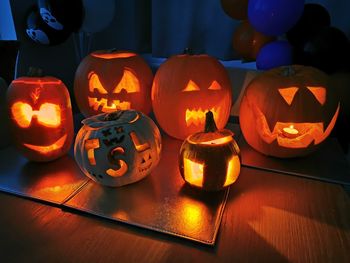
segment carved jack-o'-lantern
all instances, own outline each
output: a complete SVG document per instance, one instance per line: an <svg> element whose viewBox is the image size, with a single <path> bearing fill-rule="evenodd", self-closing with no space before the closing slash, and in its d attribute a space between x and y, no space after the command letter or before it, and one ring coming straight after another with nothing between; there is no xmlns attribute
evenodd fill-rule
<svg viewBox="0 0 350 263"><path fill-rule="evenodd" d="M10 117L10 121L15 145L29 160L36 161L48 161L53 160L67 153L72 143L74 134L72 112L70 99L68 91L62 81L56 78L47 76L43 77L33 77L41 74L32 70L29 77L21 77L13 81L10 85L7 94L7 104Z"/></svg>
<svg viewBox="0 0 350 263"><path fill-rule="evenodd" d="M111 50L104 51L100 50L92 53L85 57L79 66L75 75L74 88L75 98L79 108L85 117L103 113L111 112L117 110L135 109L147 114L151 111L151 105L150 94L153 77L151 70L142 57L134 53Z"/></svg>
<svg viewBox="0 0 350 263"><path fill-rule="evenodd" d="M229 185L233 184L236 180L240 172L240 151L233 137L233 133L229 130L224 129L219 131L216 127L212 112L206 112L206 120L204 132L200 132L189 136L184 142L180 151L179 164L180 172L184 180L192 186L200 188L209 191L218 191Z"/></svg>
<svg viewBox="0 0 350 263"><path fill-rule="evenodd" d="M99 183L109 186L120 186L136 182L148 175L159 162L161 147L161 137L158 128L150 118L140 112L134 110L116 111L116 112L100 114L83 120L84 125L77 134L74 150L75 158L79 166L86 176Z"/></svg>
<svg viewBox="0 0 350 263"><path fill-rule="evenodd" d="M285 158L305 155L315 150L330 134L335 124L340 108L340 104L335 93L328 85L329 79L327 75L319 70L311 67L297 66L291 66L289 67L281 67L265 72L253 79L246 89L240 107L240 125L244 136L249 145L258 151L267 155Z"/></svg>
<svg viewBox="0 0 350 263"><path fill-rule="evenodd" d="M205 113L209 110L213 112L216 123L220 130L226 125L230 113L232 98L232 93L230 81L227 73L224 67L214 58L207 55L192 55L184 54L171 57L164 63L159 68L155 76L152 89L152 100L153 110L157 120L162 129L171 136L180 139L184 139L189 135L203 130L205 121Z"/></svg>

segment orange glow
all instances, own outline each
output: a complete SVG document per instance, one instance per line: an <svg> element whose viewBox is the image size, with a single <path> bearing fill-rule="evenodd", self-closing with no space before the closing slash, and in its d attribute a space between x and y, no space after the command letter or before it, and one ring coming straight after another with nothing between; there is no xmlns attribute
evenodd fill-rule
<svg viewBox="0 0 350 263"><path fill-rule="evenodd" d="M130 69L125 69L123 73L122 79L120 81L117 86L114 90L113 93L120 93L123 89L128 93L133 93L140 92L140 84L138 79L133 73Z"/></svg>
<svg viewBox="0 0 350 263"><path fill-rule="evenodd" d="M89 90L90 92L94 92L95 88L100 94L108 94L108 93L101 83L99 78L97 74L93 72L90 72L88 77L89 79Z"/></svg>
<svg viewBox="0 0 350 263"><path fill-rule="evenodd" d="M190 80L186 86L182 91L182 92L197 91L201 89L198 86L194 81Z"/></svg>
<svg viewBox="0 0 350 263"><path fill-rule="evenodd" d="M39 111L33 111L31 105L21 102L17 102L12 105L11 110L13 116L18 125L23 128L29 128L30 124L33 117L36 116L39 123L47 127L53 127L53 128L57 127L61 124L61 120L60 107L57 105L50 103L43 103L40 107Z"/></svg>
<svg viewBox="0 0 350 263"><path fill-rule="evenodd" d="M32 95L30 95L33 100L33 103L36 104L38 99L39 99L41 90L41 87L36 87L35 90L30 94Z"/></svg>
<svg viewBox="0 0 350 263"><path fill-rule="evenodd" d="M204 164L198 163L197 163L186 158L184 158L184 173L185 181L192 185L199 186L197 187L202 187L203 185L203 178L204 168Z"/></svg>
<svg viewBox="0 0 350 263"><path fill-rule="evenodd" d="M211 84L209 88L207 89L212 90L221 90L221 86L218 82L214 80Z"/></svg>
<svg viewBox="0 0 350 263"><path fill-rule="evenodd" d="M307 87L309 90L311 92L321 105L324 105L326 101L326 89L323 87Z"/></svg>
<svg viewBox="0 0 350 263"><path fill-rule="evenodd" d="M101 53L103 54L96 53L92 53L91 56L98 58L107 59L111 59L124 58L128 58L136 56L136 54L134 53L127 52L123 53Z"/></svg>
<svg viewBox="0 0 350 263"><path fill-rule="evenodd" d="M132 132L129 134L135 147L138 152L141 152L145 150L150 148L149 144L147 142L143 144L141 144L135 132Z"/></svg>
<svg viewBox="0 0 350 263"><path fill-rule="evenodd" d="M219 145L224 144L228 142L232 141L232 136L228 136L224 137L208 141L200 142L196 144L212 145Z"/></svg>
<svg viewBox="0 0 350 263"><path fill-rule="evenodd" d="M104 98L103 98L99 100L96 98L88 97L88 102L90 107L94 109L95 111L99 111L101 107L101 111L105 113L111 112L117 110L127 110L131 108L131 103L126 101L122 102L119 100L112 100L112 102L109 106L108 104L108 100Z"/></svg>
<svg viewBox="0 0 350 263"><path fill-rule="evenodd" d="M55 81L45 81L44 79L44 81L40 79L36 80L31 80L33 81L24 80L15 80L11 83L18 84L16 83L21 84L25 84L38 85L42 86L43 85L57 85L62 84L62 81L59 80Z"/></svg>
<svg viewBox="0 0 350 263"><path fill-rule="evenodd" d="M309 146L312 142L316 145L324 141L330 134L335 125L339 113L340 107L339 103L337 109L331 121L326 129L324 131L324 125L322 122L312 123L295 123L277 122L274 127L273 131L271 132L269 127L265 116L258 107L254 107L255 115L257 118L257 129L258 133L263 140L267 143L271 143L275 140L277 140L279 146L290 148L305 148ZM297 136L292 138L286 137L283 131L286 127L290 129L291 126L298 132Z"/></svg>
<svg viewBox="0 0 350 263"><path fill-rule="evenodd" d="M289 105L291 105L295 95L297 92L299 88L297 87L291 87L287 88L283 88L279 89L278 90L280 94L287 103Z"/></svg>
<svg viewBox="0 0 350 263"><path fill-rule="evenodd" d="M187 126L190 126L191 124L198 125L204 125L206 113L209 110L213 112L214 118L215 121L218 122L219 115L221 107L217 107L216 108L212 108L208 110L202 110L200 107L197 111L196 109L192 110L187 109L186 112L185 119L186 117L186 122Z"/></svg>
<svg viewBox="0 0 350 263"><path fill-rule="evenodd" d="M200 206L203 206L199 204L188 202L184 202L182 212L183 218L182 222L184 223L184 227L188 230L192 231L195 229L199 229L202 227L204 219L202 215L203 211L203 207Z"/></svg>
<svg viewBox="0 0 350 263"><path fill-rule="evenodd" d="M96 165L96 162L94 154L94 150L100 147L99 140L99 139L95 138L97 139L90 139L85 141L85 149L87 152L88 159L90 164L92 165Z"/></svg>
<svg viewBox="0 0 350 263"><path fill-rule="evenodd" d="M128 168L128 167L125 161L119 159L118 161L120 168L115 170L116 169L109 168L111 169L106 170L106 173L111 176L114 177L120 177L122 176L127 172Z"/></svg>
<svg viewBox="0 0 350 263"><path fill-rule="evenodd" d="M22 144L26 147L30 149L38 152L42 154L47 154L51 152L62 148L63 147L67 137L67 135L65 135L63 136L55 142L53 144L45 146L40 146L29 144Z"/></svg>
<svg viewBox="0 0 350 263"><path fill-rule="evenodd" d="M224 185L224 187L232 184L236 181L239 175L240 171L240 161L238 156L233 156L229 161L228 163L226 179Z"/></svg>

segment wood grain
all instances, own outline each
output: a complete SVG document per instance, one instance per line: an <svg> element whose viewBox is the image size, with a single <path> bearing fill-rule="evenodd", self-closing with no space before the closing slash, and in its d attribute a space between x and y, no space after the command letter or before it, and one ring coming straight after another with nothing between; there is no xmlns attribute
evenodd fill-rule
<svg viewBox="0 0 350 263"><path fill-rule="evenodd" d="M213 248L135 227L128 226L85 214L46 205L9 195L0 193L0 262L263 262L350 262L350 199L340 186L274 173L244 168L238 181L233 185L222 223L217 243Z"/></svg>

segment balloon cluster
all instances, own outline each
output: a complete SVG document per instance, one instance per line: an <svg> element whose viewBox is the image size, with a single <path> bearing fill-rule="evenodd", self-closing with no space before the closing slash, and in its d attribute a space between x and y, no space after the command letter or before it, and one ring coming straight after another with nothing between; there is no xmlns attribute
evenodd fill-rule
<svg viewBox="0 0 350 263"><path fill-rule="evenodd" d="M114 16L115 6L115 0L38 0L36 5L29 9L26 19L26 33L29 38L38 44L47 45L57 45L66 41L73 32L83 32L89 34L95 33L100 31L110 24Z"/></svg>
<svg viewBox="0 0 350 263"><path fill-rule="evenodd" d="M226 14L235 19L243 20L234 32L233 39L233 47L245 61L251 61L256 60L256 64L258 69L266 70L280 66L294 64L299 64L313 66L322 70L328 73L333 73L345 69L349 67L350 53L350 45L346 35L340 30L331 26L331 19L329 13L322 5L316 4L305 4L303 0L286 0L282 1L270 0L221 0L222 7Z"/></svg>

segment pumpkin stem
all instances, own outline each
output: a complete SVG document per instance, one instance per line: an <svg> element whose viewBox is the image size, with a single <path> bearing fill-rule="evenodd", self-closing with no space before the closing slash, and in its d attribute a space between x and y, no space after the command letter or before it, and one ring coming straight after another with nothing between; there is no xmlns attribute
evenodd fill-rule
<svg viewBox="0 0 350 263"><path fill-rule="evenodd" d="M204 133L205 131L205 133L214 132L218 130L218 129L215 122L213 113L210 111L209 110L206 114L205 127Z"/></svg>
<svg viewBox="0 0 350 263"><path fill-rule="evenodd" d="M118 50L116 49L118 48L110 48L112 49L108 49L107 52L108 53L112 53Z"/></svg>
<svg viewBox="0 0 350 263"><path fill-rule="evenodd" d="M191 49L187 47L186 47L183 52L184 55L193 55L194 54L192 49Z"/></svg>
<svg viewBox="0 0 350 263"><path fill-rule="evenodd" d="M116 111L106 114L105 118L104 116L104 121L114 121L119 119L124 112L124 110L120 110Z"/></svg>
<svg viewBox="0 0 350 263"><path fill-rule="evenodd" d="M27 75L29 77L42 77L43 75L43 70L40 68L33 67L29 67L29 69Z"/></svg>
<svg viewBox="0 0 350 263"><path fill-rule="evenodd" d="M295 75L296 73L295 69L291 66L285 66L284 68L283 66L282 76L287 77Z"/></svg>

